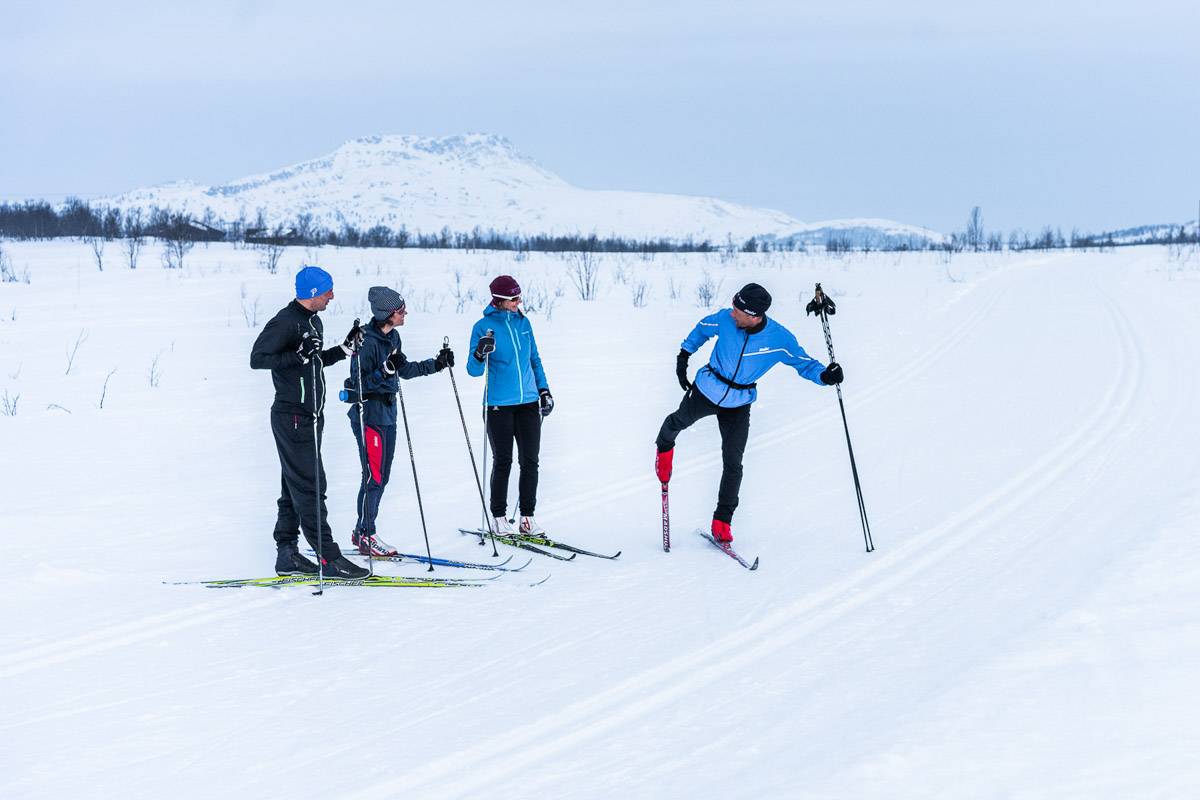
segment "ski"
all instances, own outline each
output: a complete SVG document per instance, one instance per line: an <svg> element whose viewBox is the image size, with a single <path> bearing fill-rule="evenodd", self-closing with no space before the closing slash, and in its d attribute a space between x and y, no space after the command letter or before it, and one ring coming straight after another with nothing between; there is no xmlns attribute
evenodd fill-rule
<svg viewBox="0 0 1200 800"><path fill-rule="evenodd" d="M435 557L431 559L429 557L410 554L399 553L394 556L371 556L371 560L398 563L412 561L440 566L498 571L518 572L523 570L533 561L532 557L519 567L508 567L504 566L512 560L512 556L496 564L475 563ZM367 558L367 556L356 551L343 551L343 555ZM310 556L316 553L310 549L306 551Z"/></svg>
<svg viewBox="0 0 1200 800"><path fill-rule="evenodd" d="M575 559L577 554L573 552L569 557L541 549L528 542L503 534L495 536L496 541L558 560L569 561ZM491 534L487 531L460 528L460 533L477 536L482 544Z"/></svg>
<svg viewBox="0 0 1200 800"><path fill-rule="evenodd" d="M727 544L723 544L715 540L710 533L697 528L696 532L703 538L747 569L753 571L757 569L759 564L759 558L755 557L753 564L749 563L737 553Z"/></svg>
<svg viewBox="0 0 1200 800"><path fill-rule="evenodd" d="M621 554L621 550L612 555L601 554L556 541L546 537L523 534L518 532L513 534L505 534L497 537L502 540L507 538L533 545L554 548L577 554L612 560L618 558ZM473 533L480 536L487 536L486 532L474 529Z"/></svg>
<svg viewBox="0 0 1200 800"><path fill-rule="evenodd" d="M486 586L487 582L500 577L471 579L429 578L375 575L363 579L324 578L323 584L331 588L344 586L397 588L404 587L445 588ZM253 587L280 588L292 586L317 586L320 582L317 575L297 575L234 579L216 579L192 581L162 581L166 585L200 585L209 588L232 588Z"/></svg>

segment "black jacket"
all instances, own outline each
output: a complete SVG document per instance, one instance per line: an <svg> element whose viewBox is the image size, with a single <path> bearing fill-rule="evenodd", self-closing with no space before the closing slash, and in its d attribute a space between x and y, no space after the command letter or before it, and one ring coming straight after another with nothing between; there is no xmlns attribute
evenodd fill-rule
<svg viewBox="0 0 1200 800"><path fill-rule="evenodd" d="M436 359L432 358L414 362L407 359L401 350L397 372L389 376L383 369L383 365L392 351L401 349L401 336L395 327L385 336L374 321L364 327L364 340L360 354L363 389L367 399L364 410L364 423L373 426L395 426L397 421L397 413L393 396L398 392L400 379L407 380L437 372ZM349 378L346 384L348 388L357 389L358 369L352 357ZM350 417L357 417L357 406L352 405L348 412Z"/></svg>
<svg viewBox="0 0 1200 800"><path fill-rule="evenodd" d="M313 385L313 361L305 365L297 351L305 333L318 336L324 343L323 324L316 312L311 312L294 300L276 314L265 326L255 342L251 352L250 365L252 369L271 369L276 396L271 410L289 413L320 414L324 408L326 389L322 365L329 366L345 358L346 354L339 344L321 351L321 364L317 364L316 386Z"/></svg>

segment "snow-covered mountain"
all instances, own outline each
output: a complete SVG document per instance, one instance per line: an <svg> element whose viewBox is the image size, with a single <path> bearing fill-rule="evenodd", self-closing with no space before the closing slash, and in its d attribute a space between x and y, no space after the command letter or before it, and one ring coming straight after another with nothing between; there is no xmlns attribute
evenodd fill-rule
<svg viewBox="0 0 1200 800"><path fill-rule="evenodd" d="M745 206L707 197L610 190L590 190L573 186L520 152L505 138L482 133L436 138L412 136L376 136L352 140L325 157L213 187L181 181L102 199L99 204L127 208L159 206L201 217L209 210L220 220L254 222L260 211L269 226L290 223L307 214L316 226L337 230L348 224L363 229L376 225L421 232L488 230L522 234L592 234L643 239L660 237L724 242L728 236L739 242L753 236L783 239L799 235L819 236L824 228L889 231L893 235L940 238L934 231L882 220L860 220L805 224L782 212Z"/></svg>

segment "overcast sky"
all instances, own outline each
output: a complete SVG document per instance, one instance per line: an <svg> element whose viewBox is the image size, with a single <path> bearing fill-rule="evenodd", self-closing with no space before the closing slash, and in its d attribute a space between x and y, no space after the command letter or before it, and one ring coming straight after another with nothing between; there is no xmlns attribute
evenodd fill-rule
<svg viewBox="0 0 1200 800"><path fill-rule="evenodd" d="M971 2L600 2L346 2L64 3L3 0L0 45L6 68L0 84L0 198L96 196L181 178L212 184L324 155L351 138L376 134L497 133L576 186L706 195L781 210L808 221L854 216L884 217L946 231L963 227L971 205L983 206L985 226L1005 229L1054 225L1092 230L1195 218L1200 189L1200 4L1193 2L1078 0Z"/></svg>

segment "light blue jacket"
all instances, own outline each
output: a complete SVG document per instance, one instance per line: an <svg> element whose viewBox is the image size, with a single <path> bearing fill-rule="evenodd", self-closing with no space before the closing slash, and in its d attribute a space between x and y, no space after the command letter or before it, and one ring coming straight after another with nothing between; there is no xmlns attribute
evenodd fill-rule
<svg viewBox="0 0 1200 800"><path fill-rule="evenodd" d="M697 372L694 383L704 396L720 407L735 408L754 402L757 397L757 389L736 389L717 379L714 371L734 383L745 385L754 383L774 365L782 363L793 367L800 376L823 386L819 376L826 366L808 355L799 345L794 335L779 323L768 317L762 330L753 334L737 327L728 308L701 319L680 346L684 350L693 354L712 336L718 337L707 365Z"/></svg>
<svg viewBox="0 0 1200 800"><path fill-rule="evenodd" d="M474 354L478 341L489 328L495 332L496 348L489 356L489 370L487 390L487 404L494 406L518 405L538 401L540 389L549 389L530 322L522 313L503 310L490 305L483 312L483 318L473 326L470 337L466 370L469 375L479 377L484 373L484 363L475 358Z"/></svg>

